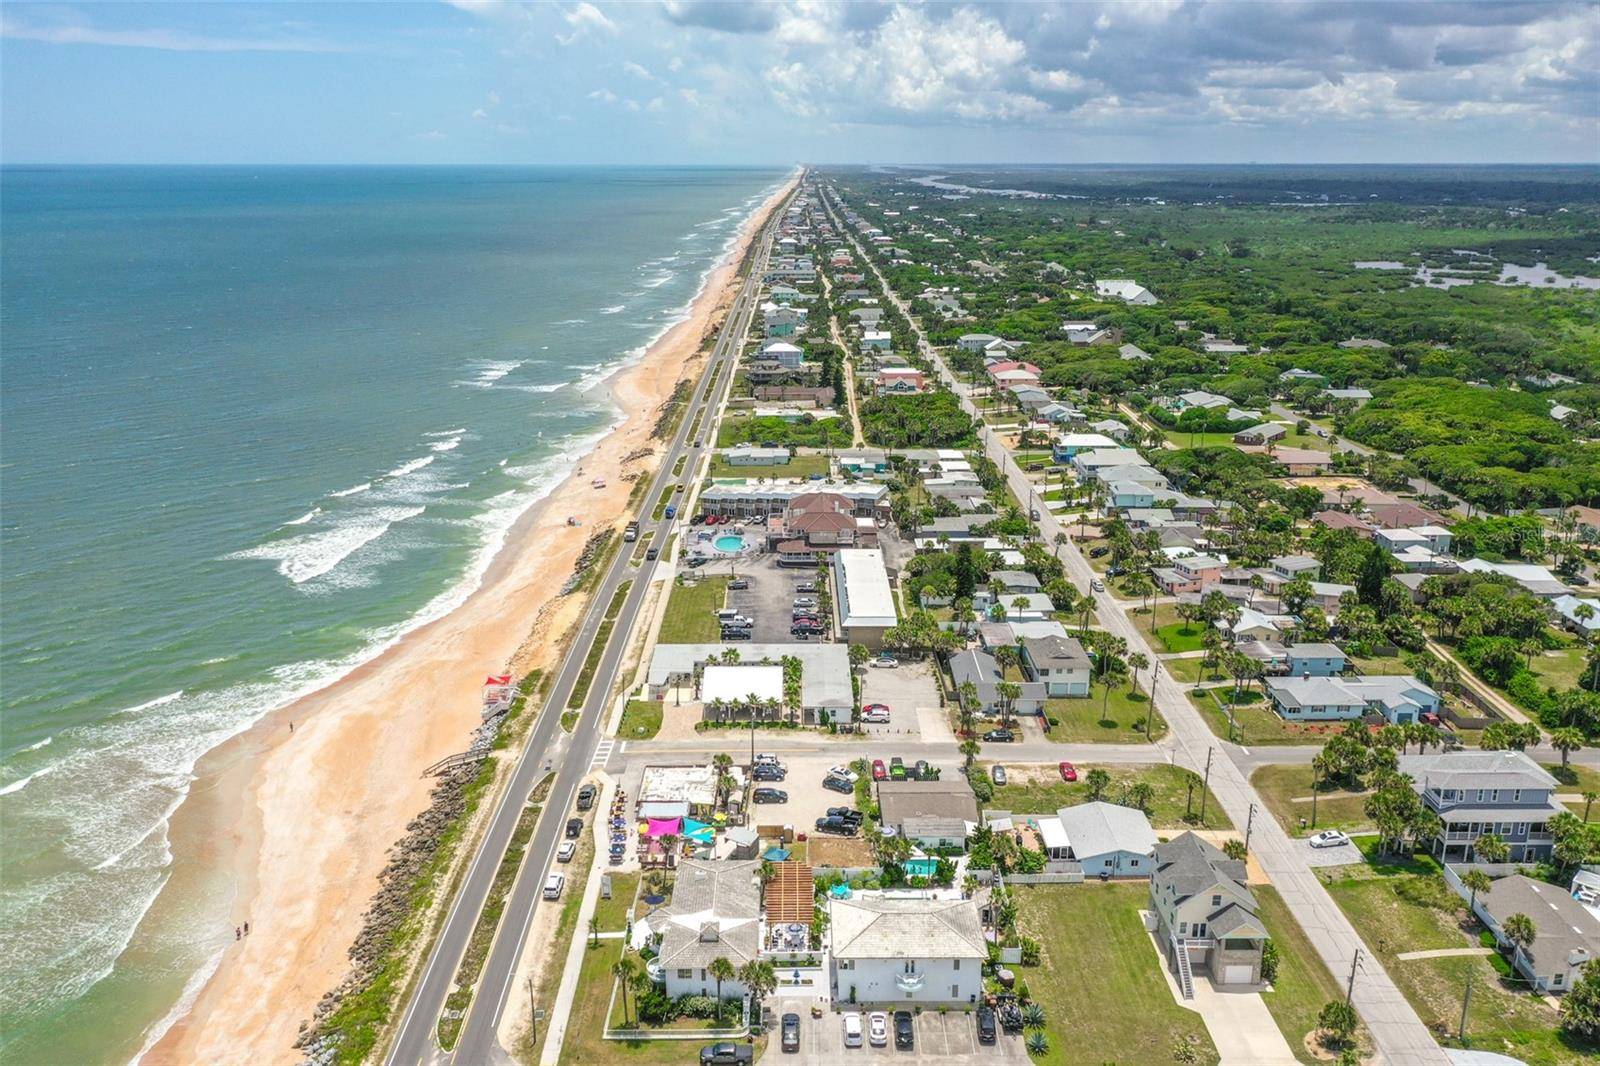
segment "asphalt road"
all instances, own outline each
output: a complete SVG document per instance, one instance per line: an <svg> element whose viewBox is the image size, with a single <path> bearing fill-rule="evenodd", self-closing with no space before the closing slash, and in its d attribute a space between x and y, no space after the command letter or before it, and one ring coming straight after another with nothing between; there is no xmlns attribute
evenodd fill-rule
<svg viewBox="0 0 1600 1066"><path fill-rule="evenodd" d="M1397 1064L1444 1064L1449 1060L1306 863L1295 844L1276 823L1225 746L1218 741L1187 697L1172 681L1154 687L1154 700L1171 727L1179 764L1199 772L1205 766L1210 787L1237 827L1252 821L1251 850L1332 973L1343 977L1356 965L1353 1001L1385 1062ZM1094 593L1103 628L1127 641L1130 650L1156 658L1144 635L1109 593ZM985 427L979 429L985 453L996 462L1019 500L1028 498L1031 483L994 433ZM918 329L918 346L970 414L978 416L968 388L960 384ZM1081 590L1090 588L1094 573L1070 536L1058 552L1070 577ZM836 215L834 220L881 283L889 299L911 320L910 308L893 291L854 235ZM1056 533L1066 531L1054 514L1044 511L1039 526L1045 544L1054 545ZM833 215L830 197L822 197Z"/></svg>
<svg viewBox="0 0 1600 1066"><path fill-rule="evenodd" d="M631 549L619 553L597 587L580 629L549 690L547 700L484 836L415 987L385 1063L396 1066L443 1061L473 1064L509 1062L495 1035L511 990L510 986L562 829L581 780L589 773L620 661L639 616L656 562L633 565ZM436 1044L436 1027L457 970L519 816L533 788L553 768L557 776L528 847L527 858L510 893L454 1051L447 1056ZM704 450L687 437L699 413L716 406L708 388L714 371L735 361L753 317L761 272L783 209L773 213L753 252L753 266L730 309L685 414L638 514L642 535L651 528L650 515L679 458L687 455L686 471L696 471ZM620 584L632 580L572 735L568 736L558 724L604 615ZM678 519L656 521L651 544L665 546ZM699 437L714 449L714 428L708 419ZM732 372L722 376L715 393L724 394Z"/></svg>

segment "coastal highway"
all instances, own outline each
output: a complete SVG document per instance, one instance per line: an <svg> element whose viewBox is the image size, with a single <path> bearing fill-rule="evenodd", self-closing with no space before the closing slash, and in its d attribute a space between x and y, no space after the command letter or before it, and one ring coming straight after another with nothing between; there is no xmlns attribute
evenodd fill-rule
<svg viewBox="0 0 1600 1066"><path fill-rule="evenodd" d="M1329 969L1336 976L1354 973L1353 1002L1364 1021L1383 1060L1391 1064L1447 1064L1448 1058L1304 860L1302 854L1272 816L1250 817L1267 809L1233 755L1242 749L1219 742L1185 693L1171 681L1159 686L1153 673L1150 683L1151 696L1171 729L1169 748L1176 763L1206 776L1211 790L1236 825L1252 823L1251 851ZM828 212L884 289L885 295L911 323L921 353L978 424L984 454L996 463L1018 500L1028 500L1034 486L995 432L983 425L970 388L961 384L912 318L910 308L891 287L855 235L835 212L832 189L821 198ZM1114 596L1107 591L1093 593L1102 627L1127 641L1128 647L1159 663L1155 649ZM1069 534L1057 547L1068 576L1080 590L1091 589L1096 575ZM1051 546L1066 529L1057 516L1044 509L1039 524L1042 542Z"/></svg>
<svg viewBox="0 0 1600 1066"><path fill-rule="evenodd" d="M510 1061L496 1041L496 1030L512 990L510 986L565 822L573 809L576 791L591 767L620 663L639 617L657 563L632 564L633 546L625 544L600 581L580 628L551 685L542 710L452 904L436 942L415 985L385 1063L396 1066L446 1061L475 1065ZM749 252L750 269L731 305L688 406L638 513L642 536L653 528L652 544L666 547L676 520L650 521L650 516L680 457L688 456L683 477L694 475L706 446L713 447L715 402L711 379L724 366L715 394L723 394L757 306L760 275L785 206L777 205ZM536 784L553 770L556 777L502 915L453 1053L447 1055L436 1045L436 1027L455 976L521 812ZM573 733L568 737L558 723L610 602L624 581L632 582L601 658ZM694 441L688 435L702 414L706 416Z"/></svg>

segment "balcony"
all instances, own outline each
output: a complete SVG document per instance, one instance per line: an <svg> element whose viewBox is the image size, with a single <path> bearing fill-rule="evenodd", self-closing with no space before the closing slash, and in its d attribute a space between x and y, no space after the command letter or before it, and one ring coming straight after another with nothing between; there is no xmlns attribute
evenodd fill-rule
<svg viewBox="0 0 1600 1066"><path fill-rule="evenodd" d="M909 994L913 994L921 991L924 985L925 975L920 973L902 973L896 976L896 985L899 990Z"/></svg>

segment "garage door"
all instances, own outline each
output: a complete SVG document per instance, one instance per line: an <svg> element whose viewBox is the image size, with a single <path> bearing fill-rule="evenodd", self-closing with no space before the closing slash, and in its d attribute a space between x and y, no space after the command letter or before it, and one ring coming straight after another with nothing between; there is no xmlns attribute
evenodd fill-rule
<svg viewBox="0 0 1600 1066"><path fill-rule="evenodd" d="M1245 984L1250 983L1252 976L1252 967L1248 965L1229 965L1225 967L1223 979L1225 984Z"/></svg>

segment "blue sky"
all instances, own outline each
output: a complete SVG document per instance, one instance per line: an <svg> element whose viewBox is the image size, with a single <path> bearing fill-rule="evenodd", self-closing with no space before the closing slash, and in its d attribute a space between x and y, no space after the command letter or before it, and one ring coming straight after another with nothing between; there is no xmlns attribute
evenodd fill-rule
<svg viewBox="0 0 1600 1066"><path fill-rule="evenodd" d="M0 158L7 162L711 163L872 162L1520 162L1600 160L1600 8L1584 3L1111 2L1107 3L667 2L510 4L459 0L448 2L330 4L6 4L0 18Z"/></svg>

